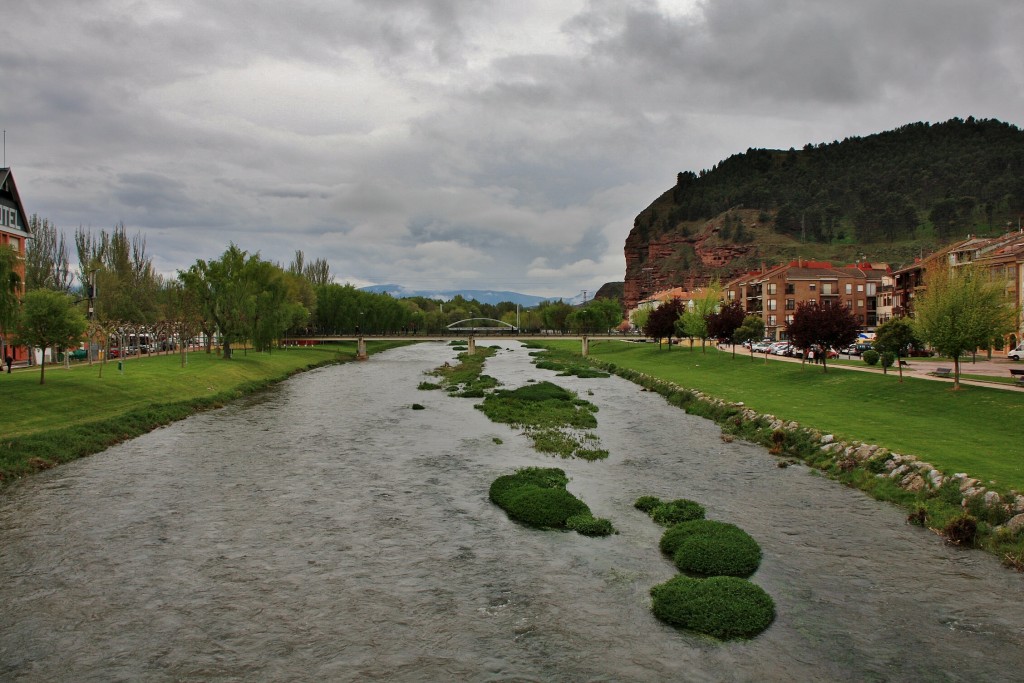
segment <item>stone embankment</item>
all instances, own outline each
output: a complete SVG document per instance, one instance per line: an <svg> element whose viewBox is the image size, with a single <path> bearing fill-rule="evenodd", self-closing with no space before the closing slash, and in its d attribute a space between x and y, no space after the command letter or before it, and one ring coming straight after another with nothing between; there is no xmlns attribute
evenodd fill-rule
<svg viewBox="0 0 1024 683"><path fill-rule="evenodd" d="M937 493L940 488L948 492L954 485L959 492L960 506L966 511L981 508L1000 512L1000 517L1007 520L1004 524L994 527L993 531L1004 529L1013 535L1024 529L1024 495L1012 490L1004 494L987 488L966 473L944 474L933 465L912 455L893 452L882 446L855 441L839 441L833 435L767 414L763 414L746 407L743 402L730 402L642 373L609 366L609 370L660 394L688 412L711 419L723 426L723 438L730 441L734 433L748 439L768 446L772 454L794 456L823 471L846 472L857 469L872 473L876 478L887 478L904 490L915 493Z"/></svg>

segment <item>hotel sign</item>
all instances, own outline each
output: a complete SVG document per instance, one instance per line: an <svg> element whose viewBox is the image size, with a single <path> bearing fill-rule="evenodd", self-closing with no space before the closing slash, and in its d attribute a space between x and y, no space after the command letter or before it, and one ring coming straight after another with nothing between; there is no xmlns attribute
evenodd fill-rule
<svg viewBox="0 0 1024 683"><path fill-rule="evenodd" d="M22 230L19 212L15 207L8 206L4 204L0 204L0 228L6 228L18 230Z"/></svg>

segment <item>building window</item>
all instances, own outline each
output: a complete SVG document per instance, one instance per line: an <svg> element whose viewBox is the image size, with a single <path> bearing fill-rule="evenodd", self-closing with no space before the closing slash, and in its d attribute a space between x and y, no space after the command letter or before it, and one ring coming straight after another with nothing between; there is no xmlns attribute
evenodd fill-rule
<svg viewBox="0 0 1024 683"><path fill-rule="evenodd" d="M769 299L768 302L768 310L773 311L777 309L777 300L775 299Z"/></svg>
<svg viewBox="0 0 1024 683"><path fill-rule="evenodd" d="M863 293L864 291L864 285L862 284L858 284L857 287L857 292L859 293Z"/></svg>
<svg viewBox="0 0 1024 683"><path fill-rule="evenodd" d="M775 283L769 283L768 286L768 294L771 295L775 295L777 291L777 284Z"/></svg>
<svg viewBox="0 0 1024 683"><path fill-rule="evenodd" d="M776 326L777 324L777 317L774 315L770 315L768 318L768 325L772 327Z"/></svg>
<svg viewBox="0 0 1024 683"><path fill-rule="evenodd" d="M867 283L867 295L872 297L877 295L877 283Z"/></svg>
<svg viewBox="0 0 1024 683"><path fill-rule="evenodd" d="M852 310L853 306L853 302L851 299L847 299L846 302L846 307L851 310Z"/></svg>
<svg viewBox="0 0 1024 683"><path fill-rule="evenodd" d="M787 315L785 318L787 325L792 324L794 320L795 315Z"/></svg>
<svg viewBox="0 0 1024 683"><path fill-rule="evenodd" d="M786 310L795 310L795 299L789 298L790 299L786 299L786 303L785 306Z"/></svg>
<svg viewBox="0 0 1024 683"><path fill-rule="evenodd" d="M834 293L833 288L833 283L829 282L821 282L822 290L821 288L822 295L830 295Z"/></svg>
<svg viewBox="0 0 1024 683"><path fill-rule="evenodd" d="M785 286L785 293L788 294L794 294L795 292L795 287L793 283L786 283Z"/></svg>
<svg viewBox="0 0 1024 683"><path fill-rule="evenodd" d="M850 283L846 283L845 288L845 292L848 296L852 294L852 284Z"/></svg>
<svg viewBox="0 0 1024 683"><path fill-rule="evenodd" d="M811 283L808 285L810 291L815 291L817 287L816 283Z"/></svg>
<svg viewBox="0 0 1024 683"><path fill-rule="evenodd" d="M858 299L857 302L857 307L860 308L864 308L864 300L862 299Z"/></svg>

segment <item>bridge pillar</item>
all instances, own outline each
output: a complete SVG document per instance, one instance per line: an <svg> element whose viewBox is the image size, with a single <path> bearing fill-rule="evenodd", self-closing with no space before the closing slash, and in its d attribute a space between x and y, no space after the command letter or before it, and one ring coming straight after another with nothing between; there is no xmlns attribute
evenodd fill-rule
<svg viewBox="0 0 1024 683"><path fill-rule="evenodd" d="M470 335L468 341L468 353L472 354L476 354L476 344L474 336Z"/></svg>
<svg viewBox="0 0 1024 683"><path fill-rule="evenodd" d="M588 337L584 335L582 338L582 342L581 355L586 358L589 354L589 341Z"/></svg>
<svg viewBox="0 0 1024 683"><path fill-rule="evenodd" d="M366 345L364 337L359 336L357 340L357 347L356 360L368 360L368 354L366 349Z"/></svg>

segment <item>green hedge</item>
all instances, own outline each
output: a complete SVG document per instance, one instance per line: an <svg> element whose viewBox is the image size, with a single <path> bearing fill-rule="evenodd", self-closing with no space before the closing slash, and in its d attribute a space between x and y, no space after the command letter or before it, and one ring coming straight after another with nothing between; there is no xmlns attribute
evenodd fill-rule
<svg viewBox="0 0 1024 683"><path fill-rule="evenodd" d="M527 525L542 528L566 528L575 530L582 534L595 536L615 533L614 527L606 520L594 518L588 506L565 489L568 479L562 469L531 467L518 470L515 474L498 477L491 485L489 492L490 500L507 512L508 516Z"/></svg>
<svg viewBox="0 0 1024 683"><path fill-rule="evenodd" d="M750 638L764 631L774 619L775 609L773 600L763 589L744 579L728 576L698 579L680 575L651 588L652 609L656 617L669 624L721 639Z"/></svg>

